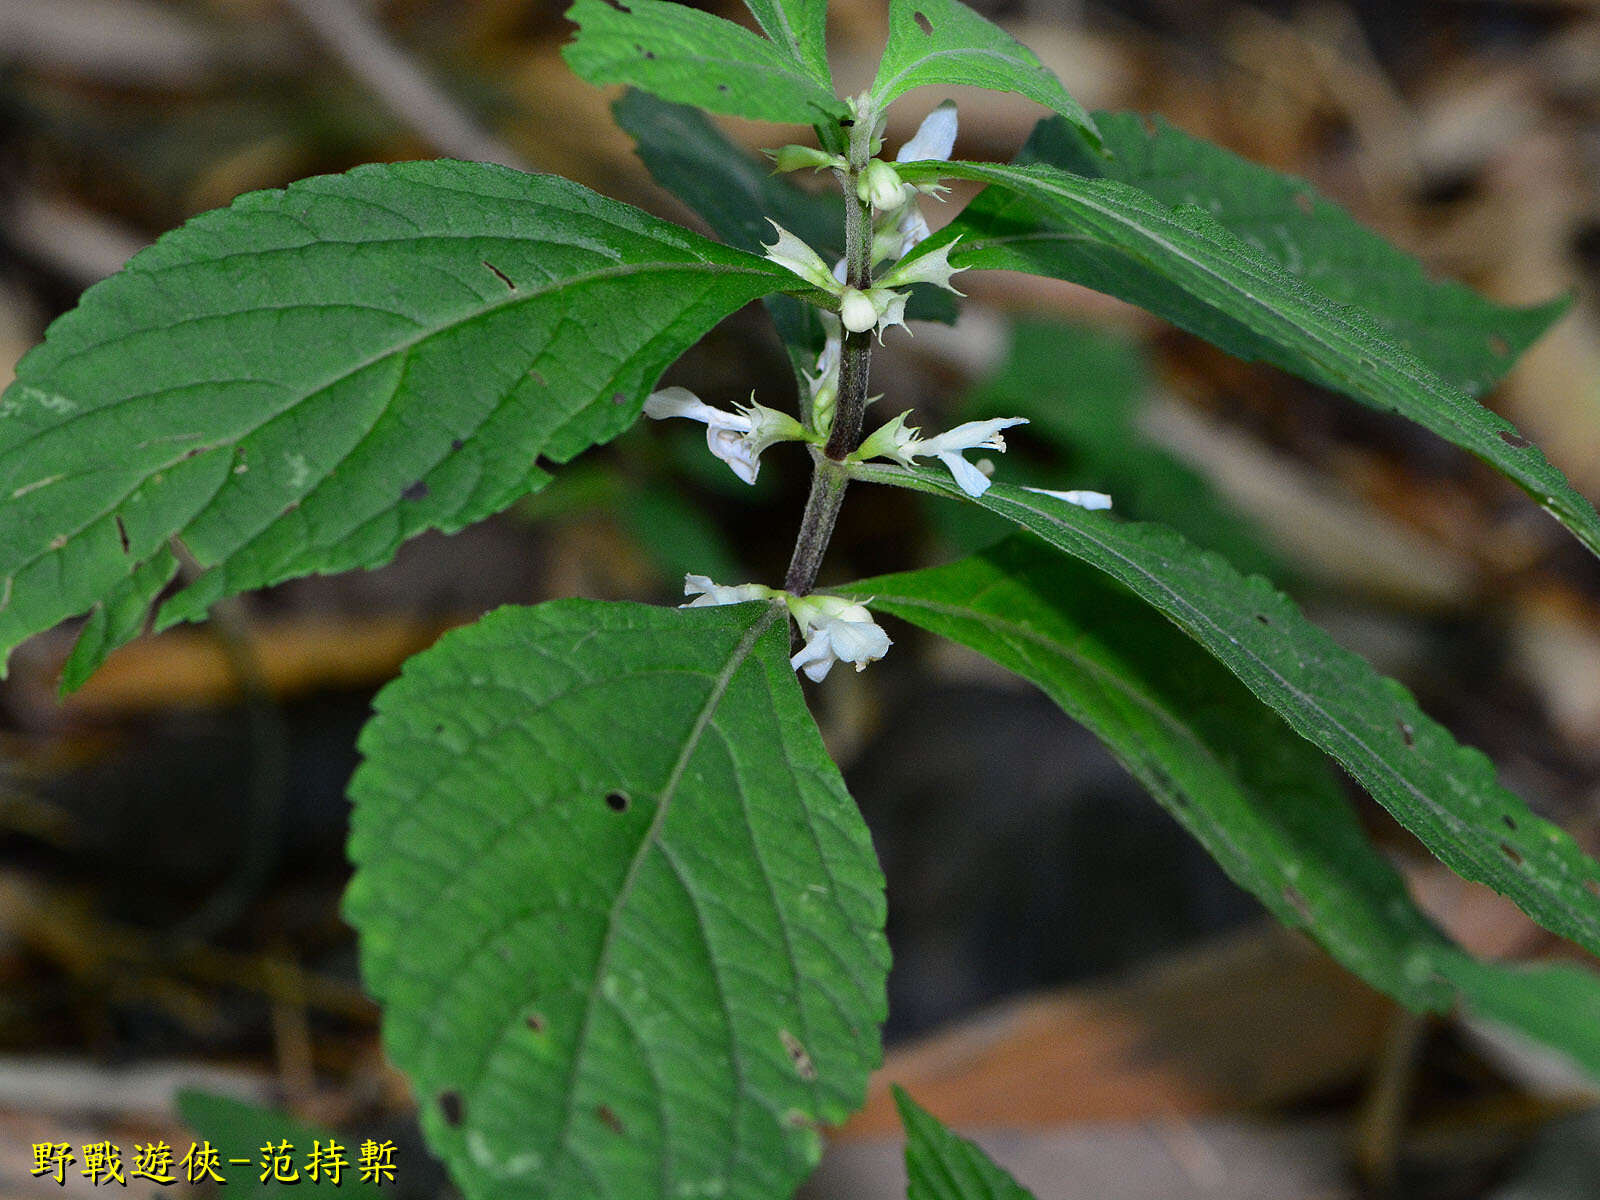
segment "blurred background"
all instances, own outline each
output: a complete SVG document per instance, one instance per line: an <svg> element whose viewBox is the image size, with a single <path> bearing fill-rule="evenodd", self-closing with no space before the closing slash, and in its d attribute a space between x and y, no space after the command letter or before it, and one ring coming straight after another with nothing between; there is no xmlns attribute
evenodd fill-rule
<svg viewBox="0 0 1600 1200"><path fill-rule="evenodd" d="M398 1197L448 1194L415 1131L405 1080L385 1064L340 910L347 780L371 696L411 653L490 607L570 595L672 602L686 570L728 581L781 579L808 482L803 455L773 452L756 488L745 488L687 431L649 423L566 467L546 491L462 535L415 539L382 571L295 582L220 605L211 623L131 644L65 704L54 695L71 628L26 643L0 696L0 1196L87 1190L31 1177L32 1144L212 1140L241 1154L307 1125L395 1142ZM1269 922L1091 740L1041 697L973 657L894 624L888 660L810 691L821 726L870 822L889 878L894 967L886 1076L993 1149L1043 1200L1600 1197L1600 1092L1554 1057L1479 1022L1409 1017ZM1397 677L1535 807L1600 846L1600 574L1593 559L1508 483L1430 435L1262 367L1238 363L1134 310L1063 283L970 275L961 323L892 333L873 363L884 416L912 406L935 427L982 415L1032 415L999 468L1013 481L1112 491L1122 513L1167 522L1281 584L1342 642ZM562 4L527 0L0 0L0 377L79 294L165 230L247 191L366 162L450 155L558 172L662 215L696 221L648 177L601 93L566 72ZM1600 6L1592 0L1344 0L1325 2L978 0L1092 107L1141 109L1313 183L1428 264L1507 303L1574 295L1572 310L1490 397L1591 497L1600 492ZM864 486L850 495L822 582L945 561L1000 535L962 512ZM1486 892L1454 880L1362 800L1372 826L1434 916L1479 954L1520 957L1575 955ZM734 315L668 374L713 402L792 403L793 377L762 310ZM865 1113L838 1134L811 1197L899 1196L897 1127L880 1082ZM960 157L1010 159L1042 113L1019 99L960 90ZM829 28L841 88L867 83L886 29L880 0L833 0ZM805 131L723 122L748 147L808 139ZM896 109L891 148L944 94L925 90Z"/></svg>

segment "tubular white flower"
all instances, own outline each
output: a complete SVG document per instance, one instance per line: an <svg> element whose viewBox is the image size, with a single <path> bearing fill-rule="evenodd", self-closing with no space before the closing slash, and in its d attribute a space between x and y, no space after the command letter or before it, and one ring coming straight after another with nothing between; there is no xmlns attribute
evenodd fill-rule
<svg viewBox="0 0 1600 1200"><path fill-rule="evenodd" d="M679 417L700 421L707 425L707 445L712 453L727 464L739 478L748 484L754 484L759 474L759 455L771 445L780 441L805 441L813 439L791 416L755 403L741 407L739 412L728 412L703 403L693 392L681 387L671 387L651 394L644 406L645 414L655 420Z"/></svg>
<svg viewBox="0 0 1600 1200"><path fill-rule="evenodd" d="M903 413L865 439L847 461L862 462L874 457L888 457L907 467L914 465L914 458L934 455L944 464L963 491L975 498L981 496L990 486L989 478L961 455L964 451L982 449L1003 452L1006 448L1001 430L1028 423L1025 418L1004 418L968 422L928 439L921 438L917 430L906 425L907 413Z"/></svg>
<svg viewBox="0 0 1600 1200"><path fill-rule="evenodd" d="M886 633L873 621L870 611L863 605L839 597L812 595L804 597L785 596L788 606L806 640L804 646L791 659L791 666L816 683L825 678L834 663L840 661L851 662L859 672L869 663L882 658L892 644Z"/></svg>
<svg viewBox="0 0 1600 1200"><path fill-rule="evenodd" d="M696 597L680 608L718 606L771 598L777 594L773 589L759 584L746 584L726 586L717 584L706 576L687 573L684 584L684 595Z"/></svg>
<svg viewBox="0 0 1600 1200"><path fill-rule="evenodd" d="M932 110L919 126L912 138L902 145L896 156L897 163L929 160L949 161L958 131L957 107L953 100L945 100Z"/></svg>
<svg viewBox="0 0 1600 1200"><path fill-rule="evenodd" d="M1025 486L1023 490L1057 499L1069 504L1089 510L1109 510L1112 506L1112 497L1105 493L1083 490L1058 491Z"/></svg>

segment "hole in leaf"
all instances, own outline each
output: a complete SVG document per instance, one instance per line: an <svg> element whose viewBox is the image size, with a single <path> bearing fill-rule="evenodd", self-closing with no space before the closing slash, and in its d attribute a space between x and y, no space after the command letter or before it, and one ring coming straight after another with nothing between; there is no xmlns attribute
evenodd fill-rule
<svg viewBox="0 0 1600 1200"><path fill-rule="evenodd" d="M1405 745L1410 747L1415 745L1415 738L1413 729L1406 722L1397 720L1396 724Z"/></svg>
<svg viewBox="0 0 1600 1200"><path fill-rule="evenodd" d="M625 1128L622 1122L615 1112L608 1105L603 1104L596 1106L595 1115L612 1133L619 1135L625 1134Z"/></svg>
<svg viewBox="0 0 1600 1200"><path fill-rule="evenodd" d="M1509 814L1502 814L1502 821L1508 829L1513 831L1517 830L1518 826L1517 822L1514 817Z"/></svg>
<svg viewBox="0 0 1600 1200"><path fill-rule="evenodd" d="M462 1122L464 1114L463 1100L459 1092L454 1090L447 1090L440 1093L438 1097L438 1103L441 1114L448 1125L452 1127L458 1127Z"/></svg>
<svg viewBox="0 0 1600 1200"><path fill-rule="evenodd" d="M516 290L516 286L508 275L489 261L483 260L482 264L504 283L507 288L514 291Z"/></svg>
<svg viewBox="0 0 1600 1200"><path fill-rule="evenodd" d="M1282 893L1283 898L1308 925L1312 922L1312 913L1307 899L1295 888L1291 886L1286 886Z"/></svg>
<svg viewBox="0 0 1600 1200"><path fill-rule="evenodd" d="M419 501L426 498L430 491L428 484L421 479L406 486L401 493L401 498L406 501Z"/></svg>
<svg viewBox="0 0 1600 1200"><path fill-rule="evenodd" d="M625 393L619 391L613 394L611 400L614 406L619 406L624 405L627 400Z"/></svg>
<svg viewBox="0 0 1600 1200"><path fill-rule="evenodd" d="M542 1014L535 1012L526 1015L525 1022L528 1028L533 1032L537 1034L543 1033L546 1027L545 1020Z"/></svg>
<svg viewBox="0 0 1600 1200"><path fill-rule="evenodd" d="M1502 841L1499 848L1501 852L1513 866L1521 866L1524 862L1524 858L1515 848Z"/></svg>
<svg viewBox="0 0 1600 1200"><path fill-rule="evenodd" d="M1267 626L1271 626L1271 621L1265 614L1257 613L1254 619L1263 625Z"/></svg>
<svg viewBox="0 0 1600 1200"><path fill-rule="evenodd" d="M717 91L724 94L729 91L729 85L720 82L717 86Z"/></svg>
<svg viewBox="0 0 1600 1200"><path fill-rule="evenodd" d="M463 440L459 438L452 438L450 445L451 451L459 451L463 448L464 444Z"/></svg>
<svg viewBox="0 0 1600 1200"><path fill-rule="evenodd" d="M1491 334L1486 341L1491 352L1497 356L1504 357L1510 353L1510 346L1507 340L1500 334Z"/></svg>
<svg viewBox="0 0 1600 1200"><path fill-rule="evenodd" d="M114 514L114 522L121 546L122 552L125 554L129 553L130 547L130 541L122 518L120 514Z"/></svg>
<svg viewBox="0 0 1600 1200"><path fill-rule="evenodd" d="M1532 443L1529 439L1511 431L1501 431L1499 435L1502 441L1513 448L1522 449L1530 447Z"/></svg>
<svg viewBox="0 0 1600 1200"><path fill-rule="evenodd" d="M630 798L626 793L619 791L612 791L605 796L605 803L611 811L618 813L626 812L630 805Z"/></svg>
<svg viewBox="0 0 1600 1200"><path fill-rule="evenodd" d="M816 1080L817 1076L816 1068L803 1044L790 1031L779 1029L779 1037L790 1060L800 1077L808 1082Z"/></svg>
<svg viewBox="0 0 1600 1200"><path fill-rule="evenodd" d="M931 22L927 16L921 11L914 12L914 19L919 28L924 35L931 36L933 31Z"/></svg>

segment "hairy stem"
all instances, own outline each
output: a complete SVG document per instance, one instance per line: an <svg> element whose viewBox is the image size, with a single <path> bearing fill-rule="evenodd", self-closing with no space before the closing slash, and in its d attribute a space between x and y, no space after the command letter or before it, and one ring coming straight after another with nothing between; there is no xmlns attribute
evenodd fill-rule
<svg viewBox="0 0 1600 1200"><path fill-rule="evenodd" d="M872 334L843 332L836 405L829 437L823 454L815 455L812 485L784 586L792 594L805 595L813 588L849 479L839 463L859 445L868 392ZM871 251L872 231L869 209L857 196L857 179L868 158L867 138L852 130L848 170L836 171L845 199L846 280L849 286L865 291L871 284Z"/></svg>
<svg viewBox="0 0 1600 1200"><path fill-rule="evenodd" d="M795 595L806 595L813 588L848 482L848 477L843 467L822 455L814 455L815 464L811 488L802 522L784 584L785 590Z"/></svg>

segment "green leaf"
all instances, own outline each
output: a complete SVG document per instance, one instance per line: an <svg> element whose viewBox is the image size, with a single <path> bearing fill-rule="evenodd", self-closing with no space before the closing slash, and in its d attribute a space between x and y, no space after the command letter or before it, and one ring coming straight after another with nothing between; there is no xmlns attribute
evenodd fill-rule
<svg viewBox="0 0 1600 1200"><path fill-rule="evenodd" d="M908 1180L908 1200L1034 1200L1033 1195L1022 1187L975 1144L954 1134L910 1097L902 1088L895 1086L892 1090L907 1136L905 1156Z"/></svg>
<svg viewBox="0 0 1600 1200"><path fill-rule="evenodd" d="M788 664L788 621L768 603L681 610L562 600L534 608L502 609L418 655L379 697L354 780L350 853L357 867L345 908L360 937L364 978L385 1009L385 1048L418 1089L424 1132L468 1197L766 1198L789 1194L821 1153L820 1124L841 1121L862 1099L886 1007L883 883L866 828L825 751Z"/></svg>
<svg viewBox="0 0 1600 1200"><path fill-rule="evenodd" d="M959 266L1018 270L1064 278L1134 303L1244 359L1258 358L1378 409L1405 416L1504 472L1591 548L1600 554L1600 522L1593 505L1508 422L1447 383L1413 355L1388 339L1368 315L1353 306L1336 303L1224 228L1204 210L1191 206L1172 208L1144 192L1115 180L1085 179L1045 165L1015 166L954 162L901 169L908 178L953 177L997 184L981 193L955 221L918 247L919 256L962 237L949 261Z"/></svg>
<svg viewBox="0 0 1600 1200"><path fill-rule="evenodd" d="M831 90L832 82L826 51L826 18L827 0L745 0L745 5L771 40L776 44L789 50L796 61L804 65L814 78Z"/></svg>
<svg viewBox="0 0 1600 1200"><path fill-rule="evenodd" d="M1071 124L1057 118L1040 122L1018 160L1043 162L1080 175L1107 177L1138 187L1171 206L1196 205L1208 211L1221 225L1333 300L1362 306L1389 339L1412 353L1453 386L1475 395L1486 391L1569 307L1570 297L1527 308L1502 306L1451 280L1431 280L1418 260L1398 249L1300 179L1280 173L1186 133L1158 117L1101 112L1094 115L1111 156L1096 153Z"/></svg>
<svg viewBox="0 0 1600 1200"><path fill-rule="evenodd" d="M1077 127L1096 146L1100 136L1090 115L1028 48L958 0L889 0L890 34L870 95L880 108L911 89L931 85L964 85L1018 94L1052 109Z"/></svg>
<svg viewBox="0 0 1600 1200"><path fill-rule="evenodd" d="M495 512L549 480L537 458L563 462L631 425L660 373L711 326L750 300L798 283L779 268L556 178L460 161L371 166L244 197L169 234L83 298L22 362L0 405L0 661L19 640L100 603L65 683L78 684L112 647L135 633L186 552L205 573L161 608L158 624L198 618L217 597L300 575L382 564L406 538L431 528L452 531Z"/></svg>
<svg viewBox="0 0 1600 1200"><path fill-rule="evenodd" d="M181 1119L200 1139L212 1142L224 1164L219 1172L228 1182L229 1195L274 1193L286 1185L276 1180L260 1182L260 1162L264 1145L290 1143L291 1163L300 1176L293 1185L297 1195L306 1193L348 1197L352 1200L377 1200L387 1194L385 1187L361 1179L359 1141L329 1130L305 1124L280 1111L227 1097L186 1089L177 1093L176 1102ZM313 1183L306 1165L315 1143L327 1150L332 1142L343 1148L339 1156L346 1161L335 1184L332 1175L320 1169ZM395 1171L392 1183L400 1184L408 1164L391 1157ZM226 1165L229 1157L250 1157L255 1169Z"/></svg>
<svg viewBox="0 0 1600 1200"><path fill-rule="evenodd" d="M616 6L603 0L576 0L566 17L581 27L575 39L562 52L571 70L595 85L625 83L666 99L751 119L810 125L848 111L835 96L825 67L801 57L794 45L774 43L724 18L664 0L620 0ZM780 17L774 0L756 5L758 19ZM813 6L787 0L782 11L795 16L801 8Z"/></svg>
<svg viewBox="0 0 1600 1200"><path fill-rule="evenodd" d="M1449 732L1424 714L1404 687L1383 677L1304 618L1292 602L1259 576L1245 578L1217 554L1197 550L1171 529L1130 523L999 483L974 501L942 475L874 465L856 468L856 476L978 504L1037 535L1057 549L1109 575L1175 623L1299 733L1332 756L1434 854L1460 875L1505 894L1541 925L1594 951L1600 950L1600 869L1561 828L1533 814L1519 798L1498 785L1491 761L1479 751L1458 745Z"/></svg>
<svg viewBox="0 0 1600 1200"><path fill-rule="evenodd" d="M1238 680L1144 602L1089 566L1068 560L1033 538L1018 537L950 566L867 579L839 591L872 601L874 608L966 645L1039 686L1063 711L1089 729L1172 816L1201 842L1233 880L1256 896L1284 924L1305 929L1351 972L1413 1009L1448 1010L1457 1000L1566 1052L1600 1078L1600 976L1574 968L1520 968L1479 963L1441 933L1413 904L1401 879L1367 839L1358 817L1315 746L1297 737Z"/></svg>

